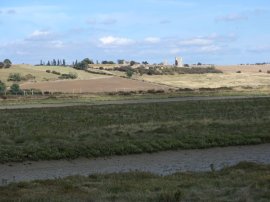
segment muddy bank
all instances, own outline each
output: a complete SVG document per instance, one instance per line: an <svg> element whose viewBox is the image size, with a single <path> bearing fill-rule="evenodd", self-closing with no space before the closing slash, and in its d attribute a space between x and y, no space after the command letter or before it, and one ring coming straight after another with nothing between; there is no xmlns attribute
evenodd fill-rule
<svg viewBox="0 0 270 202"><path fill-rule="evenodd" d="M162 175L168 175L176 172L193 171L211 171L211 166L218 170L226 166L231 166L243 161L270 164L270 144L263 144L265 145L245 146L205 149L206 150L188 150L170 151L151 154L146 154L122 156L117 156L108 158L86 159L78 159L69 161L65 160L53 161L29 162L19 163L10 163L0 165L0 185L4 185L11 182L26 181L41 179L49 179L60 178L72 175L86 175L100 173L100 174L136 171L150 172Z"/></svg>

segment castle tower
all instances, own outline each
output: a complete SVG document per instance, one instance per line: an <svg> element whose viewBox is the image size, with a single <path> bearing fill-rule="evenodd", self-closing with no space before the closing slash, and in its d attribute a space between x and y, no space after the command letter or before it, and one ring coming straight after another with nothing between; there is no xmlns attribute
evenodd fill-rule
<svg viewBox="0 0 270 202"><path fill-rule="evenodd" d="M184 67L183 60L183 58L181 57L176 57L175 60L175 66L178 67Z"/></svg>

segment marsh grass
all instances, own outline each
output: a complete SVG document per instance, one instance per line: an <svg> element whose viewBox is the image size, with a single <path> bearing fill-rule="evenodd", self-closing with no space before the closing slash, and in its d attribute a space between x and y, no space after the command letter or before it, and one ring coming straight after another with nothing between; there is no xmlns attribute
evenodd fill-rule
<svg viewBox="0 0 270 202"><path fill-rule="evenodd" d="M109 202L113 201L168 202L191 201L264 201L266 202L270 200L270 166L262 165L258 165L251 163L240 163L239 165L219 171L203 173L179 173L168 176L160 176L149 173L139 173L135 172L120 174L96 175L91 175L87 177L77 176L69 177L61 179L27 182L12 184L6 187L0 187L0 201L19 201L23 202L28 201L66 201L96 201Z"/></svg>
<svg viewBox="0 0 270 202"><path fill-rule="evenodd" d="M94 157L152 152L181 149L198 149L221 146L258 144L270 142L270 98L255 99L212 101L200 101L169 103L141 104L90 106L55 108L0 110L0 162L32 160L71 159L82 157Z"/></svg>

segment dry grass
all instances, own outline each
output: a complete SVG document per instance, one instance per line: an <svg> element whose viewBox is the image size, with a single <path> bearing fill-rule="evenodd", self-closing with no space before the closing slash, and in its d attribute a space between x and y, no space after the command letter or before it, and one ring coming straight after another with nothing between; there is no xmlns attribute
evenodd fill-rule
<svg viewBox="0 0 270 202"><path fill-rule="evenodd" d="M87 72L74 69L69 67L53 66L26 66L23 68L31 70L36 70L42 72L46 72L46 70L56 71L61 73L62 74L74 73L78 75L78 79L84 80L96 78L103 78L108 76L93 74Z"/></svg>
<svg viewBox="0 0 270 202"><path fill-rule="evenodd" d="M53 81L58 80L59 75L51 74L53 73L47 73L46 70L56 71L61 73L62 74L75 73L78 75L78 79L83 80L91 79L96 78L105 78L109 76L94 74L83 71L81 71L68 67L59 67L49 66L51 67L46 66L42 66L22 65L13 65L11 68L7 69L0 69L0 80L6 83L9 87L12 83L7 81L10 73L19 73L23 76L30 74L34 76L35 76L35 82L49 81Z"/></svg>
<svg viewBox="0 0 270 202"><path fill-rule="evenodd" d="M236 65L234 66L217 66L216 68L224 72L225 73L234 73L238 71L240 71L244 73L259 73L259 69L260 70L264 73L267 73L265 72L270 71L270 65Z"/></svg>
<svg viewBox="0 0 270 202"><path fill-rule="evenodd" d="M234 87L251 87L270 86L270 74L262 73L240 73L242 74L234 73L226 73L222 74L191 74L169 75L164 75L150 76L146 75L137 78L156 83L165 84L173 87L182 88L189 88L193 89L206 88Z"/></svg>

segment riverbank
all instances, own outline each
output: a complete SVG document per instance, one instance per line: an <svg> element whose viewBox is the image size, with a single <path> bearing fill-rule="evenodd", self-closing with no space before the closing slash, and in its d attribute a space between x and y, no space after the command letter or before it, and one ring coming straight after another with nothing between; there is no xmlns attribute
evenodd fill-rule
<svg viewBox="0 0 270 202"><path fill-rule="evenodd" d="M0 178L5 183L36 180L40 180L60 178L76 175L87 176L91 174L126 173L132 171L147 172L159 175L168 175L179 172L207 172L213 170L220 170L226 167L233 166L243 161L266 164L270 164L270 144L262 144L264 145L242 146L206 149L202 150L189 150L169 151L150 154L129 155L123 156L115 156L107 158L86 159L84 158L67 161L68 160L49 161L14 163L0 164Z"/></svg>
<svg viewBox="0 0 270 202"><path fill-rule="evenodd" d="M149 173L135 172L120 174L94 175L90 175L86 177L80 176L76 176L59 179L27 182L12 184L6 187L0 187L0 201L33 201L68 202L75 201L79 202L90 201L100 201L104 202L123 201L157 202L166 201L172 202L185 201L266 201L270 201L270 188L269 184L270 174L270 166L251 163L241 163L239 165L219 171L202 172L196 173L192 172L184 173L177 173L173 175L165 176L156 175Z"/></svg>

